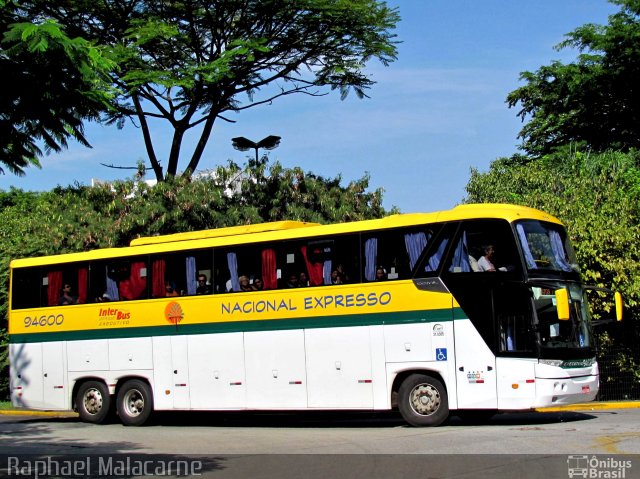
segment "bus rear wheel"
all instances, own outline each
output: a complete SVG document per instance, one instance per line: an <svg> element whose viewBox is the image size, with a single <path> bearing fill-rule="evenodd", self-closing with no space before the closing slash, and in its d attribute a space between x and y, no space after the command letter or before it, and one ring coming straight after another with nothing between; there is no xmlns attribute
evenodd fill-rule
<svg viewBox="0 0 640 479"><path fill-rule="evenodd" d="M80 385L77 392L76 399L76 406L81 420L85 422L99 424L104 422L109 414L111 403L111 397L108 389L106 385L99 381L87 381Z"/></svg>
<svg viewBox="0 0 640 479"><path fill-rule="evenodd" d="M147 421L153 409L153 397L151 389L147 383L143 381L134 379L126 381L119 390L117 396L117 409L120 420L126 426L141 426Z"/></svg>
<svg viewBox="0 0 640 479"><path fill-rule="evenodd" d="M449 415L448 399L446 391L442 383L437 378L422 374L412 374L403 381L398 392L398 405L400 413L406 422L411 425L420 427L429 426L437 426L443 423Z"/></svg>

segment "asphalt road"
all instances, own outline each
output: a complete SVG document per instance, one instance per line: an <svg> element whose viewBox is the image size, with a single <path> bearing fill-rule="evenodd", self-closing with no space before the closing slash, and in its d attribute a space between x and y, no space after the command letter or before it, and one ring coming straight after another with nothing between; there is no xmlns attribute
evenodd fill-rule
<svg viewBox="0 0 640 479"><path fill-rule="evenodd" d="M218 477L369 477L521 477L567 477L568 456L607 459L599 469L617 465L607 458L624 458L633 462L624 472L624 478L640 477L640 409L614 409L576 412L571 411L501 414L481 425L469 424L453 417L446 425L436 428L415 428L407 426L396 414L316 413L176 413L158 414L150 426L138 428L125 427L117 423L98 426L82 423L74 416L61 417L0 415L0 450L5 462L9 458L34 458L50 455L57 457L80 457L91 455L174 459L182 457L196 458L208 464L202 471L205 476ZM1 465L6 476L16 476L17 469L6 470L7 463ZM597 477L614 477L609 470ZM133 472L125 477L138 476Z"/></svg>

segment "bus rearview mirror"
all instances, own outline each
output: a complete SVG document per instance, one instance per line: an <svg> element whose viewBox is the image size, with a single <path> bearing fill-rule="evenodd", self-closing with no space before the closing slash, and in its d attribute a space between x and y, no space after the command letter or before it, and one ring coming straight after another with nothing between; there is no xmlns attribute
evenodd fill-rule
<svg viewBox="0 0 640 479"><path fill-rule="evenodd" d="M568 290L564 288L555 291L556 304L558 319L564 321L570 319L569 300L568 294Z"/></svg>

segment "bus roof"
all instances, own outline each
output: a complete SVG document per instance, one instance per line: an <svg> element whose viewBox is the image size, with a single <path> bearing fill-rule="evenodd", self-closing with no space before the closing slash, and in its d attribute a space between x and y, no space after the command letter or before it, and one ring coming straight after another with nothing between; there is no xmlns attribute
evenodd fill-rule
<svg viewBox="0 0 640 479"><path fill-rule="evenodd" d="M147 237L142 237L131 241L129 246L136 246L202 239L260 233L270 231L277 231L314 226L318 226L321 224L317 223L294 221L278 221L258 224L234 226L215 229L211 229L189 232L178 233L166 235Z"/></svg>
<svg viewBox="0 0 640 479"><path fill-rule="evenodd" d="M396 214L379 219L325 225L296 221L283 221L205 230L134 239L128 247L108 248L82 252L40 257L18 259L11 261L11 268L24 267L115 258L123 256L141 255L165 252L244 244L310 237L315 238L339 234L354 233L376 230L470 219L486 219L490 218L503 219L511 222L522 219L531 219L561 224L558 219L539 210L527 207L504 204L464 204L449 210L431 213Z"/></svg>

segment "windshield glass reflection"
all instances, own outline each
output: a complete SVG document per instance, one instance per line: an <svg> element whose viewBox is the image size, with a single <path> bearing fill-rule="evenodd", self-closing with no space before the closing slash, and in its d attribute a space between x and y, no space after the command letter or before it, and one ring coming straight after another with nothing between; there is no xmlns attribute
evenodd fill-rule
<svg viewBox="0 0 640 479"><path fill-rule="evenodd" d="M516 224L517 235L523 250L526 267L530 271L578 272L579 270L574 252L568 240L566 232L562 226L538 221L521 221Z"/></svg>

